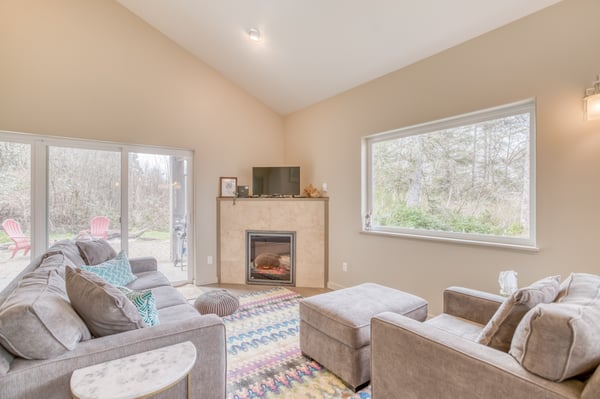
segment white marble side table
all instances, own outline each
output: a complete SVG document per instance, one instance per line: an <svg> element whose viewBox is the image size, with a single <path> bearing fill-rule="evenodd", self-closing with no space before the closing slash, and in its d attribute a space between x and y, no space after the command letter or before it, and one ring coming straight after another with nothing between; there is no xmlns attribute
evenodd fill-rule
<svg viewBox="0 0 600 399"><path fill-rule="evenodd" d="M186 377L188 385L188 399L190 398L191 384L189 373L195 363L197 354L195 347L190 341L185 342L149 351L75 370L72 375L70 385L73 397L79 399L134 399L145 398L162 392L173 386Z"/></svg>

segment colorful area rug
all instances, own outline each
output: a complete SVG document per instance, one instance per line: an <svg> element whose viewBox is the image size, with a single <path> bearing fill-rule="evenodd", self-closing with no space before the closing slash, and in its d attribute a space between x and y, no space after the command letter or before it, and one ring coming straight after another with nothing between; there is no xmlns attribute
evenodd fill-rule
<svg viewBox="0 0 600 399"><path fill-rule="evenodd" d="M240 308L236 313L223 318L226 326L228 359L227 399L299 398L308 399L371 399L370 386L356 393L347 388L337 377L330 373L316 362L302 356L299 346L299 295L285 288L275 288L269 290L250 293L240 297Z"/></svg>

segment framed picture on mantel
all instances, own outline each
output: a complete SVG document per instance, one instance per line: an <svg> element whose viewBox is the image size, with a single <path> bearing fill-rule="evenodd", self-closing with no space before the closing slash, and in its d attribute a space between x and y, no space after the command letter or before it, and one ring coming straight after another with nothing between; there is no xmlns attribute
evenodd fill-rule
<svg viewBox="0 0 600 399"><path fill-rule="evenodd" d="M222 197L235 197L237 185L237 177L220 177L220 192L219 196Z"/></svg>

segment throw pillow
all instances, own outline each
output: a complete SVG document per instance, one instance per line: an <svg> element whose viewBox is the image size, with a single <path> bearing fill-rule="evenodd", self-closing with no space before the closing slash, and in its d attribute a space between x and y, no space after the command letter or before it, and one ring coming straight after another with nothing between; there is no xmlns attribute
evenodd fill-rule
<svg viewBox="0 0 600 399"><path fill-rule="evenodd" d="M132 273L132 272L130 263L124 251L120 251L116 257L98 265L90 266L83 265L79 267L83 270L89 271L94 273L101 277L109 283L116 286L125 286L138 278Z"/></svg>
<svg viewBox="0 0 600 399"><path fill-rule="evenodd" d="M525 369L544 378L558 382L584 374L595 369L600 363L600 332L597 328L600 324L600 276L580 273L571 275L561 289L561 296L558 302L538 306L527 314L518 326L509 352Z"/></svg>
<svg viewBox="0 0 600 399"><path fill-rule="evenodd" d="M99 239L97 240L87 240L77 241L76 244L79 249L80 255L87 265L97 265L115 257L117 255L114 249L104 240Z"/></svg>
<svg viewBox="0 0 600 399"><path fill-rule="evenodd" d="M90 339L91 335L87 327L69 303L65 290L65 282L56 269L48 268L43 268L25 275L0 308L0 342L8 351L17 356L27 359L47 359L55 357L75 348L79 341Z"/></svg>
<svg viewBox="0 0 600 399"><path fill-rule="evenodd" d="M119 290L94 273L79 269L74 269L69 267L66 271L66 288L73 307L85 322L94 336L99 337L146 327L146 324L131 301Z"/></svg>
<svg viewBox="0 0 600 399"><path fill-rule="evenodd" d="M551 276L538 281L527 287L519 289L504 301L490 320L484 327L476 340L476 342L486 345L505 352L509 351L514 333L517 326L525 314L535 306L541 303L548 303L554 301L558 293L560 276Z"/></svg>
<svg viewBox="0 0 600 399"><path fill-rule="evenodd" d="M139 291L132 290L126 287L118 286L117 288L123 292L128 299L134 304L147 326L154 326L159 324L158 313L156 306L156 300L151 290L151 289Z"/></svg>

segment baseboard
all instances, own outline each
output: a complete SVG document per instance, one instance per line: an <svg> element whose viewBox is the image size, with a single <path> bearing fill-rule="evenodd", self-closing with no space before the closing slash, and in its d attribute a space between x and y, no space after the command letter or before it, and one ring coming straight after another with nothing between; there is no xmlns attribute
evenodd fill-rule
<svg viewBox="0 0 600 399"><path fill-rule="evenodd" d="M338 284L334 282L329 281L327 284L327 288L331 289L332 290L337 290L346 288L345 286Z"/></svg>

